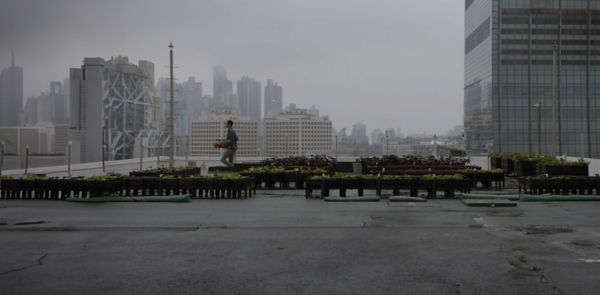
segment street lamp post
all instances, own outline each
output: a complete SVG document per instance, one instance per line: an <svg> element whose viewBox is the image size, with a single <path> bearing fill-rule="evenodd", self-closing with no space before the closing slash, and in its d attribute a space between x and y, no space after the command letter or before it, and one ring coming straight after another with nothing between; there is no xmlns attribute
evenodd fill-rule
<svg viewBox="0 0 600 295"><path fill-rule="evenodd" d="M139 170L142 171L143 169L143 140L141 136L140 137L140 143L139 147L140 151L140 155Z"/></svg>
<svg viewBox="0 0 600 295"><path fill-rule="evenodd" d="M68 142L67 151L67 158L68 178L71 178L71 158L72 142L70 141Z"/></svg>
<svg viewBox="0 0 600 295"><path fill-rule="evenodd" d="M190 135L186 136L186 147L185 151L186 149L185 159L186 165L187 165L189 157L189 146L190 136L188 136Z"/></svg>
<svg viewBox="0 0 600 295"><path fill-rule="evenodd" d="M105 163L106 159L105 160L106 156L107 145L103 144L102 147L102 169L103 173L106 173L106 167Z"/></svg>
<svg viewBox="0 0 600 295"><path fill-rule="evenodd" d="M170 124L170 128L169 133L170 131L169 144L170 148L169 149L169 168L173 169L175 162L174 158L175 152L175 143L174 120L174 85L173 62L173 49L174 47L172 43L169 44L170 52L170 121L169 119Z"/></svg>
<svg viewBox="0 0 600 295"><path fill-rule="evenodd" d="M4 163L5 145L6 144L2 141L0 144L0 198L2 195L2 171Z"/></svg>
<svg viewBox="0 0 600 295"><path fill-rule="evenodd" d="M26 147L25 167L25 171L24 174L27 175L28 173L28 168L29 156L30 148L28 144Z"/></svg>
<svg viewBox="0 0 600 295"><path fill-rule="evenodd" d="M161 147L157 144L156 150L157 160L157 168L160 168L160 159Z"/></svg>
<svg viewBox="0 0 600 295"><path fill-rule="evenodd" d="M103 127L102 132L102 145L101 149L102 149L101 153L102 157L102 169L103 173L106 173L105 164L106 150L107 148L106 141L107 132L106 127Z"/></svg>
<svg viewBox="0 0 600 295"><path fill-rule="evenodd" d="M389 134L386 130L386 143L385 154L388 155L389 155Z"/></svg>
<svg viewBox="0 0 600 295"><path fill-rule="evenodd" d="M433 156L437 158L438 157L437 144L437 135L434 134L433 139Z"/></svg>
<svg viewBox="0 0 600 295"><path fill-rule="evenodd" d="M338 156L338 136L336 133L335 138L335 157L337 160Z"/></svg>
<svg viewBox="0 0 600 295"><path fill-rule="evenodd" d="M581 158L584 158L585 156L585 135L584 133L580 133L580 137L581 151Z"/></svg>
<svg viewBox="0 0 600 295"><path fill-rule="evenodd" d="M553 48L553 71L552 84L553 106L553 129L552 144L551 148L553 157L562 154L561 129L561 124L560 97L558 93L558 81L559 77L558 68L559 48L556 44Z"/></svg>
<svg viewBox="0 0 600 295"><path fill-rule="evenodd" d="M2 176L2 172L4 163L5 145L4 141L3 140L0 144L0 176Z"/></svg>
<svg viewBox="0 0 600 295"><path fill-rule="evenodd" d="M533 105L537 110L537 151L538 155L541 155L542 151L541 153L541 102L538 102Z"/></svg>

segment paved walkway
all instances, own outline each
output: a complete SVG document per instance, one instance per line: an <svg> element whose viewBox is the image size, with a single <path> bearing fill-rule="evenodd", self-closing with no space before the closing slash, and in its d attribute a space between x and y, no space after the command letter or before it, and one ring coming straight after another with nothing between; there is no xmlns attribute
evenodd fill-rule
<svg viewBox="0 0 600 295"><path fill-rule="evenodd" d="M200 200L189 203L119 203L85 204L56 201L0 201L0 228L0 294L565 294L595 294L600 287L600 203L520 203L518 208L471 208L453 200L437 200L424 203L330 203L272 192L252 199L240 200ZM37 221L45 223L17 225Z"/></svg>

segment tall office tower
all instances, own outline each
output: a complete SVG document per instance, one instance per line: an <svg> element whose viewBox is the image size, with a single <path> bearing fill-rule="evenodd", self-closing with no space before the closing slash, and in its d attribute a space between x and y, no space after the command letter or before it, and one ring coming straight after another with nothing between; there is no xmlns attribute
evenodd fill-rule
<svg viewBox="0 0 600 295"><path fill-rule="evenodd" d="M11 66L2 70L0 74L0 126L22 126L23 102L23 68L21 67L15 66L15 58L14 51L11 51Z"/></svg>
<svg viewBox="0 0 600 295"><path fill-rule="evenodd" d="M64 92L62 82L52 81L50 84L49 90L41 94L37 98L28 98L25 108L25 125L30 126L39 123L45 123L55 125L66 124L68 119L67 112L67 97L65 91ZM33 113L34 104L36 113Z"/></svg>
<svg viewBox="0 0 600 295"><path fill-rule="evenodd" d="M600 156L600 1L585 0L465 0L465 73L464 96L464 122L467 153L472 154L492 152L501 153L526 152L530 153L580 155L596 157Z"/></svg>
<svg viewBox="0 0 600 295"><path fill-rule="evenodd" d="M38 99L35 97L29 97L26 101L24 109L24 126L34 126L38 123L37 118L38 120Z"/></svg>
<svg viewBox="0 0 600 295"><path fill-rule="evenodd" d="M147 119L152 129L161 130L163 126L163 121L164 117L163 110L163 102L167 97L161 97L155 85L155 66L152 62L145 60L140 60L138 63L138 67L142 70L143 74L149 78L145 80L145 87L151 92L152 100L151 111L151 115Z"/></svg>
<svg viewBox="0 0 600 295"><path fill-rule="evenodd" d="M318 117L320 116L320 112L318 108L316 108L313 104L309 110L309 114L312 114L310 115Z"/></svg>
<svg viewBox="0 0 600 295"><path fill-rule="evenodd" d="M51 111L51 122L55 125L65 124L68 122L67 107L67 98L62 82L58 81L51 81L50 84L50 89L48 94L52 102Z"/></svg>
<svg viewBox="0 0 600 295"><path fill-rule="evenodd" d="M188 136L191 132L191 121L197 118L201 114L197 112L198 106L202 104L202 83L196 81L194 77L189 77L188 80L182 83L174 83L174 87L175 91L174 95L174 112L175 134L179 136ZM170 118L169 108L170 96L170 80L167 78L160 78L157 85L158 96L162 100L163 104L162 108L163 112L163 116L166 120ZM169 124L163 124L163 127L167 127Z"/></svg>
<svg viewBox="0 0 600 295"><path fill-rule="evenodd" d="M176 126L178 127L177 134L186 135L186 136L191 134L191 125L192 121L198 118L201 115L195 111L202 102L203 91L201 82L197 82L194 77L189 77L187 81L179 85L178 92L179 101L181 102L176 110L177 113L181 114L181 121Z"/></svg>
<svg viewBox="0 0 600 295"><path fill-rule="evenodd" d="M376 128L371 131L371 144L380 144L385 142L385 136L384 132L380 129L378 128Z"/></svg>
<svg viewBox="0 0 600 295"><path fill-rule="evenodd" d="M159 101L154 102L159 106L155 105L155 112L160 112L161 120L161 128L168 132L168 120L170 117L169 107L170 99L170 82L169 78L164 77L160 77L157 82L155 88ZM177 92L178 87L176 82L174 82L175 93L174 102L174 108L176 108L178 103L178 99ZM177 131L177 117L175 117L175 128ZM177 113L174 114L177 116Z"/></svg>
<svg viewBox="0 0 600 295"><path fill-rule="evenodd" d="M65 97L65 107L66 125L69 125L70 121L70 86L69 82L70 80L69 78L65 78L64 80L63 78L63 84L62 90L63 94Z"/></svg>
<svg viewBox="0 0 600 295"><path fill-rule="evenodd" d="M239 101L239 111L242 116L247 116L258 122L262 119L261 112L261 94L262 90L261 83L249 77L242 77L242 79L237 81L237 93Z"/></svg>
<svg viewBox="0 0 600 295"><path fill-rule="evenodd" d="M136 65L129 63L128 58L120 56L107 61L101 58L85 58L81 68L71 68L70 73L71 126L74 130L74 141L79 142L81 154L80 158L82 162L95 162L103 160L103 145L107 146L105 159L113 160L133 158L135 139L145 130L149 129L149 122L147 118L151 116L153 102L151 92L147 83L150 78Z"/></svg>
<svg viewBox="0 0 600 295"><path fill-rule="evenodd" d="M369 144L369 138L367 135L367 127L365 124L358 122L360 123L354 124L352 129L351 136L355 144Z"/></svg>
<svg viewBox="0 0 600 295"><path fill-rule="evenodd" d="M277 85L273 80L269 79L265 87L264 96L264 116L265 118L277 116L283 111L283 91L281 86Z"/></svg>
<svg viewBox="0 0 600 295"><path fill-rule="evenodd" d="M226 106L227 102L230 101L230 96L233 92L233 82L227 78L227 73L225 68L221 65L216 65L213 70L213 96L218 105L218 107L222 107ZM233 107L230 104L229 107Z"/></svg>

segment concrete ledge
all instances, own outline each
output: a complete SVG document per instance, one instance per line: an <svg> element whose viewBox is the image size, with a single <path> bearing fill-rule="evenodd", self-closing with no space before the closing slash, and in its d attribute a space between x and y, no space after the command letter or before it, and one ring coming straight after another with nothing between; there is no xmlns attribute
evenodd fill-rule
<svg viewBox="0 0 600 295"><path fill-rule="evenodd" d="M379 202L381 198L377 197L327 197L323 199L326 202Z"/></svg>
<svg viewBox="0 0 600 295"><path fill-rule="evenodd" d="M520 201L533 202L537 201L544 202L557 202L580 201L600 201L600 196L588 195L520 195Z"/></svg>
<svg viewBox="0 0 600 295"><path fill-rule="evenodd" d="M393 196L388 199L391 202L426 202L428 201L424 198L417 197L401 196Z"/></svg>
<svg viewBox="0 0 600 295"><path fill-rule="evenodd" d="M458 195L458 198L463 199L470 199L475 200L473 199L484 200L505 200L518 201L519 199L519 195L513 194L504 194L484 193L469 193L465 194L462 194Z"/></svg>
<svg viewBox="0 0 600 295"><path fill-rule="evenodd" d="M493 200L487 199L461 199L461 202L467 206L472 207L515 207L517 206L517 202L504 199L499 199Z"/></svg>

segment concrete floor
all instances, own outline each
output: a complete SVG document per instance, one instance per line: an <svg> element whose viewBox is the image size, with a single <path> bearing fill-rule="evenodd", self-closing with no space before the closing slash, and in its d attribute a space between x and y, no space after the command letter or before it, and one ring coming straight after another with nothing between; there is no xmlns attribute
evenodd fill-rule
<svg viewBox="0 0 600 295"><path fill-rule="evenodd" d="M318 200L307 200L290 192L273 192L245 200L199 200L188 203L119 203L85 204L56 201L0 201L0 239L0 294L597 294L600 283L600 203L519 203L518 208L470 208L455 200L436 200L425 203L328 203ZM41 224L16 225L17 222L45 221Z"/></svg>

